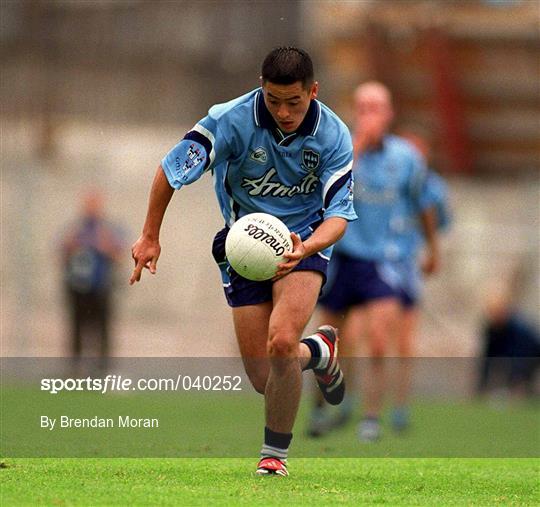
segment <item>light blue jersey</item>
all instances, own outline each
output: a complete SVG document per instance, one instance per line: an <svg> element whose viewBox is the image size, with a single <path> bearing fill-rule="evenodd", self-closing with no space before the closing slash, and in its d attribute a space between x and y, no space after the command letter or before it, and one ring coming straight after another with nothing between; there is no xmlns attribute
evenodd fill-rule
<svg viewBox="0 0 540 507"><path fill-rule="evenodd" d="M332 111L319 101L313 99L304 120L295 133L285 135L279 130L264 103L262 92L260 88L226 103L213 106L206 117L196 124L162 160L162 166L171 186L178 189L197 180L207 171L213 174L215 191L226 224L230 226L240 217L253 212L265 212L280 218L289 228L305 240L325 218L340 217L350 220L356 219L352 201L352 146L350 134L346 126ZM329 249L322 254L330 254Z"/></svg>
<svg viewBox="0 0 540 507"><path fill-rule="evenodd" d="M447 229L451 222L451 215L448 200L448 189L445 181L442 177L432 170L428 170L427 176L421 198L421 209L425 209L434 208L436 213L437 227L439 231L443 231ZM413 211L409 216L400 212L396 215L393 228L393 242L399 243L399 251L402 252L402 258L412 259L415 262L424 242L424 236L418 214Z"/></svg>
<svg viewBox="0 0 540 507"><path fill-rule="evenodd" d="M385 262L381 267L382 276L394 286L398 286L410 302L416 302L421 296L423 277L419 264L418 257L425 239L418 213L404 205L405 210L409 209L411 213L408 217L402 209L398 209L392 230L392 243L398 244L401 257L397 260ZM446 183L442 177L432 170L428 170L426 179L420 199L420 209L427 209L434 208L436 213L437 227L440 231L447 229L451 221L451 216L448 204L448 192Z"/></svg>
<svg viewBox="0 0 540 507"><path fill-rule="evenodd" d="M444 178L436 172L432 170L429 170L426 185L426 206L430 207L434 206L437 214L437 226L440 231L447 231L452 222L452 215L449 203L448 186Z"/></svg>
<svg viewBox="0 0 540 507"><path fill-rule="evenodd" d="M399 238L397 232L406 228L411 216L416 216L427 206L423 199L427 173L426 167L416 150L405 139L392 135L386 135L379 149L363 153L355 162L353 170L355 179L354 198L354 207L359 219L350 224L344 236L336 246L336 251L353 258L377 262L402 260L408 253Z"/></svg>

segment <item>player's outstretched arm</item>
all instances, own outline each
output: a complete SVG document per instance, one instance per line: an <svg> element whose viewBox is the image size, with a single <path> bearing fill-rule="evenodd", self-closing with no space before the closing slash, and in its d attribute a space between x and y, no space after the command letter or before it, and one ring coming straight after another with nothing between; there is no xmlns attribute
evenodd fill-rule
<svg viewBox="0 0 540 507"><path fill-rule="evenodd" d="M324 249L338 241L344 235L347 225L347 220L339 217L330 217L324 221L306 241L302 242L299 236L294 233L290 234L294 245L292 252L283 254L287 258L287 262L280 264L274 280L283 276L290 272L303 258L308 257Z"/></svg>
<svg viewBox="0 0 540 507"><path fill-rule="evenodd" d="M161 249L159 242L159 234L164 215L174 191L170 185L160 164L154 178L150 194L147 214L142 233L139 238L132 247L132 257L135 263L135 267L130 280L130 285L132 285L140 280L143 268L149 269L149 271L155 275L157 262Z"/></svg>

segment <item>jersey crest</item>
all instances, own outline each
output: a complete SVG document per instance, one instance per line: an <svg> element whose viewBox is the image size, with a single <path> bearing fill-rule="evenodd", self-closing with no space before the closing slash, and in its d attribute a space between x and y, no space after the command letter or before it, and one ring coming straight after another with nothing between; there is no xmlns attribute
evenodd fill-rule
<svg viewBox="0 0 540 507"><path fill-rule="evenodd" d="M316 169L319 165L320 161L320 154L314 150L308 149L304 149L302 152L302 163L307 169L312 171Z"/></svg>

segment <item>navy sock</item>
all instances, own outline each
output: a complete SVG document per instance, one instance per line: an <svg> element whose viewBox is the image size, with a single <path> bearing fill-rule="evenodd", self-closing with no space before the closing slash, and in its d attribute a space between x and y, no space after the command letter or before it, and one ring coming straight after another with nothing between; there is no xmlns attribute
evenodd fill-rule
<svg viewBox="0 0 540 507"><path fill-rule="evenodd" d="M292 438L292 433L282 433L276 432L265 426L264 443L261 452L261 458L270 457L276 457L283 461L286 461L288 453L288 449Z"/></svg>
<svg viewBox="0 0 540 507"><path fill-rule="evenodd" d="M315 369L323 369L327 367L330 354L329 348L326 342L321 338L319 334L314 334L301 340L309 349L311 353L311 357L304 370Z"/></svg>
<svg viewBox="0 0 540 507"><path fill-rule="evenodd" d="M309 370L314 368L317 366L320 359L320 349L318 344L314 340L307 338L300 341L307 345L311 353L311 357L308 363L303 370Z"/></svg>

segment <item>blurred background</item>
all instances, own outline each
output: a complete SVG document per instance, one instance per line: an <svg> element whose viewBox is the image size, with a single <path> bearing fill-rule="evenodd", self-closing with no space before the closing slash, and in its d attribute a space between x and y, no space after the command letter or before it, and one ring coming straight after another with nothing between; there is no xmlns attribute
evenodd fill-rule
<svg viewBox="0 0 540 507"><path fill-rule="evenodd" d="M427 283L417 352L422 356L471 357L482 352L480 333L489 294L501 292L530 320L538 324L540 276L539 262L540 76L540 4L536 1L519 0L407 1L179 1L108 0L82 1L1 0L1 160L2 164L1 326L2 356L69 356L68 311L64 292L62 250L69 224L77 217L90 189L101 193L105 213L121 232L110 354L118 356L234 356L237 351L229 310L223 298L219 273L210 252L213 235L223 225L209 177L175 194L166 216L161 239L163 249L155 278L145 273L142 283L128 287L132 267L130 248L142 229L151 181L161 158L213 104L236 97L258 86L260 63L269 50L278 45L299 45L312 54L321 90L320 98L350 124L352 120L352 91L363 80L376 79L385 82L394 93L397 114L396 129L414 126L427 133L434 148L433 166L449 180L454 225L444 239L443 271Z"/></svg>

